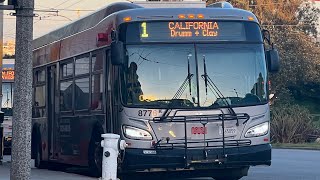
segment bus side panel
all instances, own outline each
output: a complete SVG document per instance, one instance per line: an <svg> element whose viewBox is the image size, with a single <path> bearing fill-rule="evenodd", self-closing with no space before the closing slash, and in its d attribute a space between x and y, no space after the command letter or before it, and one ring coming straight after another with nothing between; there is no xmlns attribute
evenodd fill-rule
<svg viewBox="0 0 320 180"><path fill-rule="evenodd" d="M47 63L48 63L59 60L60 56L60 42L56 42L52 44L50 44L50 45L46 47L46 52L47 56L46 59Z"/></svg>
<svg viewBox="0 0 320 180"><path fill-rule="evenodd" d="M84 166L88 166L88 150L90 141L92 136L95 132L92 132L97 130L95 127L99 126L103 128L105 121L105 115L78 115L73 117L61 117L59 123L60 128L59 133L59 143L60 147L59 156L59 162L69 164Z"/></svg>
<svg viewBox="0 0 320 180"><path fill-rule="evenodd" d="M114 29L113 23L112 19L107 22L103 22L96 27L90 30L82 32L73 36L68 38L61 41L60 58L60 59L64 59L73 56L96 49L101 46L110 44L112 40L111 40L110 36L112 29ZM107 36L107 40L102 39L98 40L98 34L100 34L101 33L106 34Z"/></svg>
<svg viewBox="0 0 320 180"><path fill-rule="evenodd" d="M39 48L41 49L34 50L33 53L33 66L38 66L42 64L45 64L47 62L46 59L46 53L45 48Z"/></svg>

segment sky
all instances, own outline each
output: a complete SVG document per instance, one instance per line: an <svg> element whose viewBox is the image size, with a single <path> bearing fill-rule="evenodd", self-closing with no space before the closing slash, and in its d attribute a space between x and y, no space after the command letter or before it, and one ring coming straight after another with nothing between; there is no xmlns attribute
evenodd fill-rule
<svg viewBox="0 0 320 180"><path fill-rule="evenodd" d="M118 2L122 2L127 0L35 0L35 9L36 9L35 13L38 17L34 17L34 38L36 38L55 29L78 19L94 11L111 3ZM15 24L16 20L14 16L10 16L9 14L15 11L4 11L4 41L11 40L15 39L15 28L16 28ZM41 12L44 10L49 10L52 9L59 10L58 14L55 12ZM36 11L40 9L41 11ZM7 2L4 3L7 4Z"/></svg>

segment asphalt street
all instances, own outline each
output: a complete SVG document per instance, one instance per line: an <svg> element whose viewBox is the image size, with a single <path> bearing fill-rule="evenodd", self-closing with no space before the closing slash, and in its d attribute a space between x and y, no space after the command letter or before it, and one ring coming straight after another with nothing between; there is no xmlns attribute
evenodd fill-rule
<svg viewBox="0 0 320 180"><path fill-rule="evenodd" d="M248 176L241 179L242 180L320 180L320 151L302 150L274 149L272 153L272 165L269 167L252 167L249 171ZM200 179L213 179L211 178L197 178Z"/></svg>
<svg viewBox="0 0 320 180"><path fill-rule="evenodd" d="M272 155L272 165L269 167L252 167L249 171L249 175L240 180L320 180L320 151L300 150L274 149ZM69 180L95 180L98 178L92 178L77 174L55 171L42 170L36 169L32 169L32 180L54 180L58 179ZM0 180L9 180L9 165L0 165ZM196 178L196 180L211 180L213 179L204 177L202 178ZM172 180L186 180L184 179L176 179L169 179ZM75 173L78 170L74 170Z"/></svg>

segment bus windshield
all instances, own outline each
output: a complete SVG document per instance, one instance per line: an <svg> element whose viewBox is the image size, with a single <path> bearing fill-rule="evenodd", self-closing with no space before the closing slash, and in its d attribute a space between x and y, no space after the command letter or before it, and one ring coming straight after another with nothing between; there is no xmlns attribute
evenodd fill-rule
<svg viewBox="0 0 320 180"><path fill-rule="evenodd" d="M157 44L141 45L127 45L127 51L129 59L128 66L123 75L124 81L122 90L122 99L127 106L145 106L157 108L167 107L169 103L175 108L210 107L222 107L227 106L226 99L231 106L246 106L267 103L266 80L267 74L263 48L262 44ZM204 74L204 63L206 66L207 74L223 94L223 97L216 94L211 88L206 86L202 75ZM172 99L178 92L179 98ZM188 79L189 74L193 74L192 78ZM188 83L182 84L187 80Z"/></svg>

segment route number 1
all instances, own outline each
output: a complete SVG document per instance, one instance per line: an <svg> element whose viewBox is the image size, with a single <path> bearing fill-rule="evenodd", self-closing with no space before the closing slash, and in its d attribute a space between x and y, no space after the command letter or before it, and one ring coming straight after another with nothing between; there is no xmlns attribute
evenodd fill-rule
<svg viewBox="0 0 320 180"><path fill-rule="evenodd" d="M144 38L150 37L149 36L147 32L147 24L148 23L144 22L141 24L142 32L141 37Z"/></svg>

